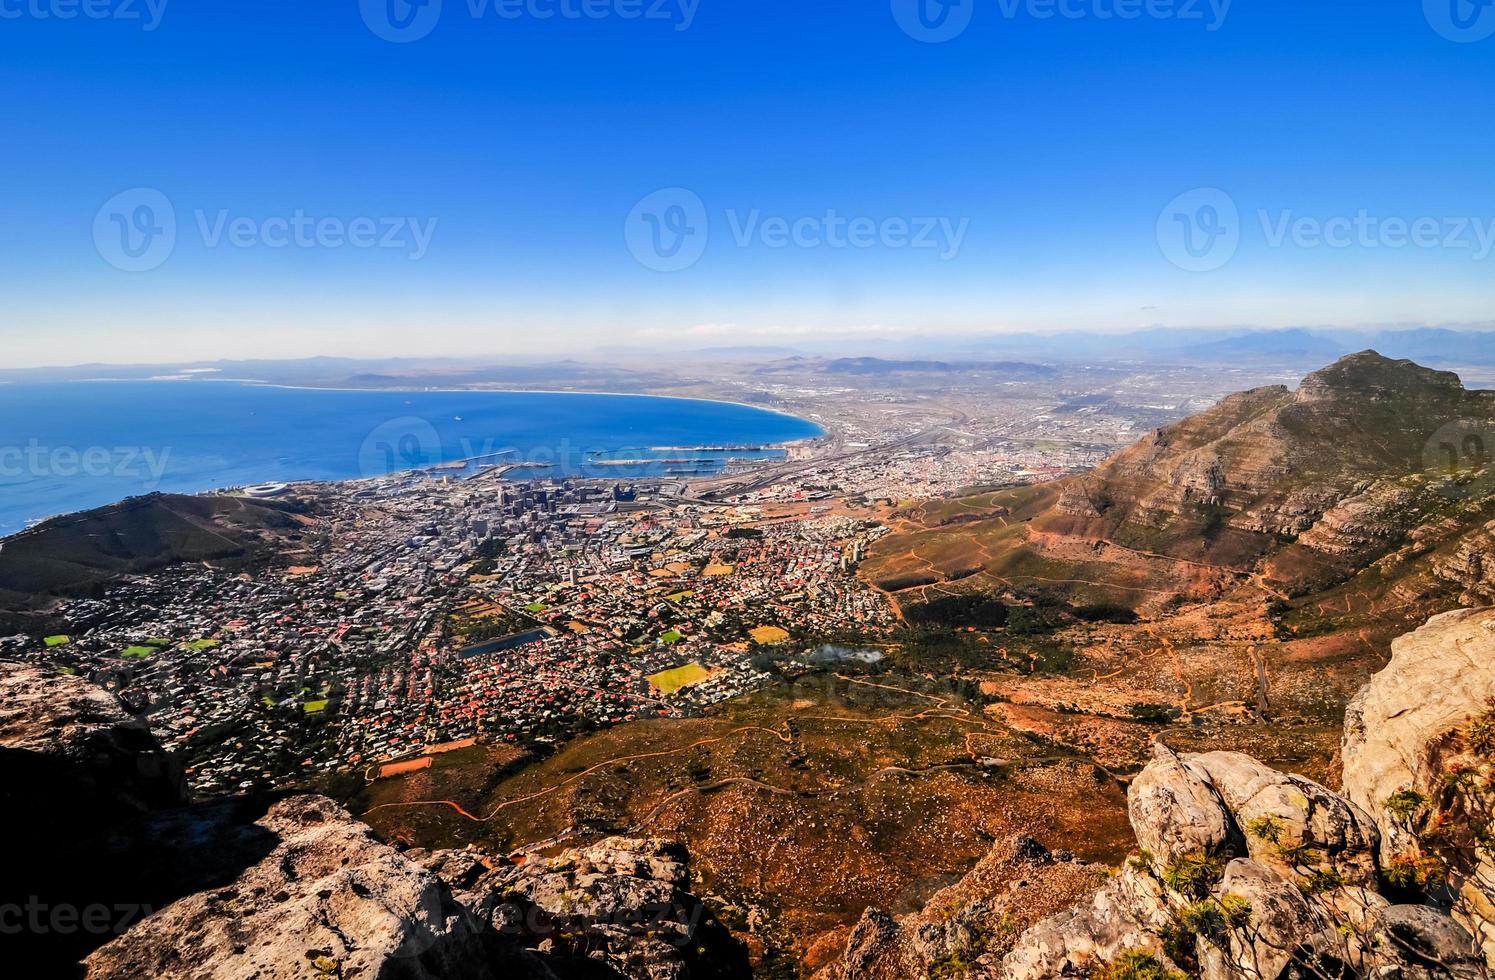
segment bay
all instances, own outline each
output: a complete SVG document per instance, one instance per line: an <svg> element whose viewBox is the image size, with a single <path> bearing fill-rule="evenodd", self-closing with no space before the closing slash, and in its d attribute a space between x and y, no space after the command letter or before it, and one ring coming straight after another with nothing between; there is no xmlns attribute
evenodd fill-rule
<svg viewBox="0 0 1495 980"><path fill-rule="evenodd" d="M507 477L583 476L604 478L685 477L718 472L730 459L782 455L782 444L821 436L822 429L804 419L734 403L649 396L540 392L301 389L240 382L162 380L0 385L0 534L11 534L39 519L103 505L150 491L190 493L263 483L361 478L467 460L466 466L441 468L440 474L463 479L502 465Z"/></svg>

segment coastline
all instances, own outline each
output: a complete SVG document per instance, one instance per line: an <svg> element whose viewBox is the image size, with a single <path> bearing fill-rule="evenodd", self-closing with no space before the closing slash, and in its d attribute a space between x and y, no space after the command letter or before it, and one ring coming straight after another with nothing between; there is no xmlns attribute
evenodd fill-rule
<svg viewBox="0 0 1495 980"><path fill-rule="evenodd" d="M599 398L630 398L689 403L712 403L792 420L814 430L812 434L783 439L766 439L759 444L763 450L781 450L810 444L833 437L832 431L819 422L782 409L727 399L649 393L507 388L422 388L418 387L370 388L280 384L251 379L212 377L161 377L153 378L119 378L75 379L32 383L38 385L208 381L247 387L326 393L343 392L353 394L532 395L561 397L575 395ZM206 495L229 493L265 483L283 483L293 486L322 483L347 484L418 472L424 467L371 475L359 474L329 477L282 478L275 474L250 478L231 477L231 482L213 482L193 488L174 489L144 488L50 513L18 517L18 526L0 531L0 543L30 531L54 519L76 515L155 492ZM713 474L650 475L639 479L685 482L710 478ZM703 436L697 446L680 446L681 450L700 451L722 442L716 435ZM468 465L486 456L445 459L439 465ZM603 479L607 477L570 474L574 479ZM537 474L529 479L546 479L556 475Z"/></svg>

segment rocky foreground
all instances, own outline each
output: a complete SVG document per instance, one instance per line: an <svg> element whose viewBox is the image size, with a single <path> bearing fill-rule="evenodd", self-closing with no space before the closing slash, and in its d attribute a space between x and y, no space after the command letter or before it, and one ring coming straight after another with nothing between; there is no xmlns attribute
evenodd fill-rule
<svg viewBox="0 0 1495 980"><path fill-rule="evenodd" d="M1148 980L1193 974L1214 980L1342 977L1429 978L1483 977L1495 959L1495 873L1489 848L1495 787L1495 609L1447 613L1394 643L1391 663L1354 699L1342 750L1343 794L1236 753L1177 754L1161 743L1128 790L1129 814L1140 848L1121 870L1091 868L1105 881L1078 905L1034 922L1014 890L951 905L951 895L938 896L924 913L899 921L874 910L867 913L841 958L823 970L820 979L968 976L1023 980L1071 976ZM1074 866L1039 850L1029 853L1033 882L1074 874Z"/></svg>
<svg viewBox="0 0 1495 980"><path fill-rule="evenodd" d="M841 950L821 956L820 980L981 977L1017 980L1084 975L1119 980L1383 977L1404 979L1484 977L1495 958L1495 829L1495 609L1441 615L1394 644L1392 661L1357 695L1346 718L1340 792L1233 752L1178 754L1160 742L1128 791L1129 812L1139 849L1120 870L1085 864L1026 837L1002 842L963 880L935 896L922 912L901 918L870 909ZM144 896L139 919L45 951L83 963L73 974L96 980L264 980L333 977L373 980L626 978L630 980L727 980L751 975L746 950L694 895L685 848L668 841L612 838L556 855L495 856L476 850L398 852L330 800L312 795L198 808L182 806L179 777L139 725L111 697L82 681L0 664L0 763L10 806L7 828L23 854L7 887L36 906L103 904L120 895Z"/></svg>
<svg viewBox="0 0 1495 980"><path fill-rule="evenodd" d="M594 977L633 980L733 980L750 976L746 950L690 891L689 855L674 842L612 838L552 857L499 857L476 851L400 852L330 799L309 795L186 806L180 775L147 730L112 695L88 682L21 665L0 662L0 787L4 787L3 830L12 849L1 897L7 949L43 977L74 976L100 980L256 980L337 978L371 980L568 980Z"/></svg>

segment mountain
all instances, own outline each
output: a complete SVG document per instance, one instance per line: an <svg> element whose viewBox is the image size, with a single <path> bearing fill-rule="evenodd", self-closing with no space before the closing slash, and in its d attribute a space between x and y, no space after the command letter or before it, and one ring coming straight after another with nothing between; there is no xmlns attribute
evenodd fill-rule
<svg viewBox="0 0 1495 980"><path fill-rule="evenodd" d="M1405 544L1413 529L1437 524L1486 488L1482 479L1467 486L1450 480L1444 468L1449 450L1479 449L1495 430L1495 392L1465 390L1457 376L1365 350L1307 376L1295 391L1282 386L1261 387L1231 396L1202 413L1168 426L1116 454L1095 471L1044 485L925 508L929 520L908 539L894 534L880 543L864 572L893 592L947 578L972 579L966 586L1005 587L1071 579L1075 591L1140 608L1178 595L1206 597L1227 582L1258 573L1276 590L1294 593L1330 586ZM960 522L958 529L941 528L939 521ZM1456 527L1472 532L1476 525L1461 520Z"/></svg>
<svg viewBox="0 0 1495 980"><path fill-rule="evenodd" d="M1300 328L1249 333L1243 335L1185 347L1182 352L1193 359L1234 362L1242 359L1280 361L1302 361L1316 364L1346 354L1347 350L1339 341Z"/></svg>
<svg viewBox="0 0 1495 980"><path fill-rule="evenodd" d="M1409 358L1423 363L1457 365L1495 365L1495 332L1458 331L1439 328L1419 328L1403 330L1378 331L1370 340L1373 346L1391 356Z"/></svg>
<svg viewBox="0 0 1495 980"><path fill-rule="evenodd" d="M148 573L180 562L216 562L248 566L292 547L304 527L306 506L295 499L261 500L232 496L189 496L158 493L134 498L93 510L54 518L0 541L0 610L34 610L47 606L53 597L85 595L126 575Z"/></svg>

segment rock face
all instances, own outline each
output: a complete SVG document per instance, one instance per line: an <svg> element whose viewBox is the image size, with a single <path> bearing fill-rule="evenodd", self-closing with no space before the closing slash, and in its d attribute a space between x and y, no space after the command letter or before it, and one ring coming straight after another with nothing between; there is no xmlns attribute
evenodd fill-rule
<svg viewBox="0 0 1495 980"><path fill-rule="evenodd" d="M637 980L729 980L750 977L746 951L690 891L689 857L683 845L656 839L634 840L614 837L551 857L531 856L522 863L479 869L443 851L432 857L444 874L452 874L460 896L477 921L507 943L529 951L547 969L561 976L574 976L603 966L614 976Z"/></svg>
<svg viewBox="0 0 1495 980"><path fill-rule="evenodd" d="M326 798L302 795L275 804L259 824L280 841L272 852L229 885L178 900L86 958L89 980L133 980L146 976L167 980L303 978L313 976L431 980L454 977L486 980L491 974L480 931L438 878L375 839L371 830Z"/></svg>
<svg viewBox="0 0 1495 980"><path fill-rule="evenodd" d="M28 917L17 935L7 936L6 951L45 977L85 975L91 980L254 980L340 978L346 980L736 980L750 976L746 951L689 890L689 861L683 846L664 841L611 838L577 850L515 863L473 850L401 854L335 803L323 797L243 798L186 806L180 770L114 695L82 679L0 661L0 818L11 850L0 902Z"/></svg>
<svg viewBox="0 0 1495 980"><path fill-rule="evenodd" d="M1042 921L1022 933L994 975L1015 978L1047 978L1073 974L1112 961L1126 950L1147 949L1163 956L1160 936L1170 923L1167 901L1158 880L1138 868L1129 866L1095 893L1087 903Z"/></svg>
<svg viewBox="0 0 1495 980"><path fill-rule="evenodd" d="M146 724L127 712L115 696L87 680L21 664L0 664L0 800L7 820L54 819L58 813L88 811L95 820L185 803L185 784L181 771L153 738ZM45 794L36 793L38 785L45 785Z"/></svg>
<svg viewBox="0 0 1495 980"><path fill-rule="evenodd" d="M868 910L846 939L844 954L830 961L816 975L817 980L897 980L925 976L989 975L1022 929L1090 894L1109 869L1050 852L1031 837L1020 836L1002 841L963 878L932 895L922 912L898 919L879 909Z"/></svg>
<svg viewBox="0 0 1495 980"><path fill-rule="evenodd" d="M94 927L35 926L5 937L13 956L36 963L43 972L73 964L127 919L115 906L137 907L150 897L137 888L129 852L116 839L132 836L135 824L155 808L181 805L186 797L181 770L152 737L146 725L127 712L115 696L84 679L18 663L0 663L0 836L7 844L6 871L0 878L0 905L39 909L37 915L88 913L95 917Z"/></svg>
<svg viewBox="0 0 1495 980"><path fill-rule="evenodd" d="M1344 791L1349 798L1384 819L1384 802L1399 790L1429 790L1440 776L1438 755L1451 732L1486 710L1495 686L1495 609L1455 611L1435 617L1421 628L1392 642L1392 661L1357 694L1347 708L1343 745ZM1396 821L1389 821L1385 857L1409 842Z"/></svg>
<svg viewBox="0 0 1495 980"><path fill-rule="evenodd" d="M1439 855L1423 842L1430 819L1451 808L1456 821L1460 802L1448 796L1448 777L1457 771L1488 773L1489 763L1459 732L1474 720L1488 714L1495 691L1495 609L1456 611L1432 618L1425 626L1392 642L1392 661L1354 698L1348 708L1342 753L1346 796L1377 816L1384 834L1380 857L1384 864ZM1444 862L1456 918L1480 937L1486 956L1495 961L1495 910L1489 898L1495 891L1495 865L1482 847ZM1392 800L1399 794L1408 802L1424 801L1422 806L1393 812Z"/></svg>

